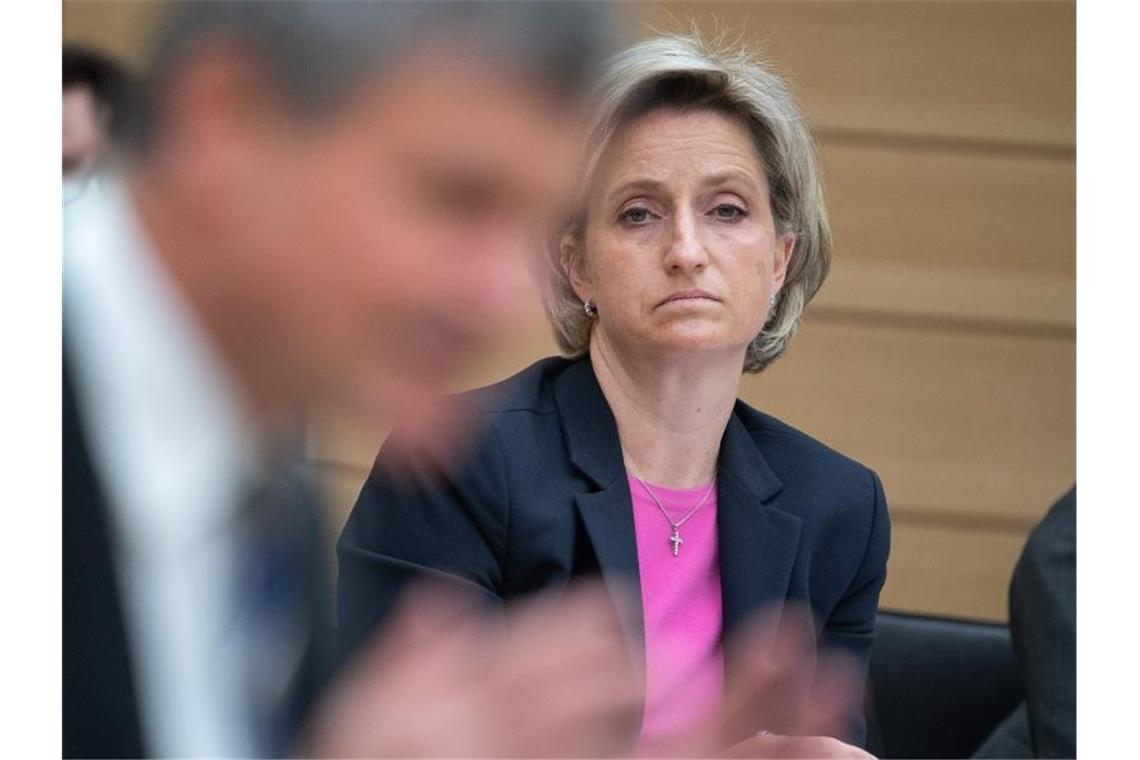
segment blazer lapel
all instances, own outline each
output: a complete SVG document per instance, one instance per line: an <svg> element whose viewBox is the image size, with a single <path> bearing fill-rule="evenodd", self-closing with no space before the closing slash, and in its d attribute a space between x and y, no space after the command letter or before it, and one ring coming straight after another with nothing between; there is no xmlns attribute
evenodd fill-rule
<svg viewBox="0 0 1140 760"><path fill-rule="evenodd" d="M797 552L802 522L799 517L768 504L784 487L735 412L730 418L722 443L719 466L717 519L721 577L724 639L728 640L737 629L759 610L783 601L786 597ZM778 614L768 621L771 626L778 620Z"/></svg>
<svg viewBox="0 0 1140 760"><path fill-rule="evenodd" d="M631 651L639 663L644 657L644 624L636 544L628 486L624 481L618 481L610 488L600 492L580 494L575 497L575 506L583 523L602 571L604 582L613 602Z"/></svg>
<svg viewBox="0 0 1140 760"><path fill-rule="evenodd" d="M802 519L768 503L784 488L735 411L731 416L722 441L718 465L718 535L721 575L724 639L728 639L750 616L763 608L785 600L798 550ZM596 490L576 495L575 506L582 521L627 634L631 649L640 660L644 653L644 628L635 534L630 496L616 423L587 358L570 364L555 381L554 393L572 463L591 480Z"/></svg>
<svg viewBox="0 0 1140 760"><path fill-rule="evenodd" d="M554 396L557 403L571 461L592 483L595 490L575 495L575 506L600 566L607 589L612 597L632 652L640 662L644 655L644 627L635 531L629 489L615 420L595 377L589 359L583 359L569 365L555 381Z"/></svg>

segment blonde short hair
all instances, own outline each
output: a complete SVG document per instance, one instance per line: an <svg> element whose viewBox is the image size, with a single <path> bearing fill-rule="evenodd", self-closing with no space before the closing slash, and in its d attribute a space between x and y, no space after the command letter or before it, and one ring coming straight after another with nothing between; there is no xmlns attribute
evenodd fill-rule
<svg viewBox="0 0 1140 760"><path fill-rule="evenodd" d="M831 238L815 144L784 81L743 49L718 52L696 37L664 36L635 44L610 61L597 94L591 128L590 155L584 182L588 185L609 143L622 129L645 114L661 108L710 109L740 119L750 130L768 182L771 210L778 235L793 233L795 241L783 287L765 325L748 346L743 368L745 372L760 372L784 352L809 301L822 285L830 265ZM560 243L551 247L545 305L560 349L568 356L581 356L588 350L592 322L570 283L570 267L575 264L564 251L575 250L582 256L586 222L584 205L560 232L560 241L571 240L578 244L564 249Z"/></svg>

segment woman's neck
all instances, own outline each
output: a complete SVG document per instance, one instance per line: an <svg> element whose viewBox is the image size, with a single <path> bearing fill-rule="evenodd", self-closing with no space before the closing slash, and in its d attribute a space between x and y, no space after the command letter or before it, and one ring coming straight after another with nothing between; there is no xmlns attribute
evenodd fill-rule
<svg viewBox="0 0 1140 760"><path fill-rule="evenodd" d="M743 364L743 355L704 354L674 359L634 355L616 349L599 330L595 330L590 347L590 358L596 377L616 420L627 471L644 480L667 487L690 488L709 483L715 475L720 444L737 396Z"/></svg>

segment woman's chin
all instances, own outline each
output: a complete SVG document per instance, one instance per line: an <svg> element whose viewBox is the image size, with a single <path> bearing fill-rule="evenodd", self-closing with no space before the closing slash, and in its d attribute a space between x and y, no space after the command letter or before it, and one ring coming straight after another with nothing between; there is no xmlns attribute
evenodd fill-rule
<svg viewBox="0 0 1140 760"><path fill-rule="evenodd" d="M736 336L728 334L721 326L703 325L674 325L671 329L652 336L651 342L659 350L670 353L687 353L702 354L734 351L740 347L740 341Z"/></svg>

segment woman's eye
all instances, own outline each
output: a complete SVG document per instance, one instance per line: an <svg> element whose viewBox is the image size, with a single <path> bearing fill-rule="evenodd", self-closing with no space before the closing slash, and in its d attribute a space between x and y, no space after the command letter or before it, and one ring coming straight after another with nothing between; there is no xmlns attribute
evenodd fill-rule
<svg viewBox="0 0 1140 760"><path fill-rule="evenodd" d="M717 205L713 210L714 217L720 220L730 221L734 221L747 216L747 211L738 205L729 203L723 203Z"/></svg>
<svg viewBox="0 0 1140 760"><path fill-rule="evenodd" d="M634 206L623 211L619 216L619 221L635 224L640 224L649 220L651 216L650 212L647 208L639 206Z"/></svg>

